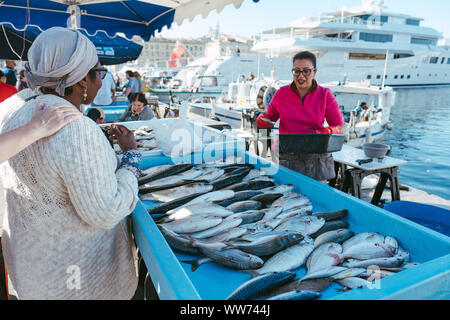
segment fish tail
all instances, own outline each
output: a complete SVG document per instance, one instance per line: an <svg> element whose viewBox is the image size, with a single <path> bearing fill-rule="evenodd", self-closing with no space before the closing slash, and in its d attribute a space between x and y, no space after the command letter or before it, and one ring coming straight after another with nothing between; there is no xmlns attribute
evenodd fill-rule
<svg viewBox="0 0 450 320"><path fill-rule="evenodd" d="M201 264L199 260L184 260L180 261L191 265L191 272L193 272L198 269L198 268L202 263Z"/></svg>

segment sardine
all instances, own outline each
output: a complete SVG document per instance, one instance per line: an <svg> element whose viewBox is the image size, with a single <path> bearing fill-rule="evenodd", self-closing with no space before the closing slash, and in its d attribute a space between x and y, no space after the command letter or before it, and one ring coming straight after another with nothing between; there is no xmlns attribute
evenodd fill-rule
<svg viewBox="0 0 450 320"><path fill-rule="evenodd" d="M221 223L223 219L217 216L211 216L198 215L189 217L182 219L176 220L166 223L160 224L176 233L182 234L191 233L202 231L215 226Z"/></svg>
<svg viewBox="0 0 450 320"><path fill-rule="evenodd" d="M325 243L330 242L335 242L341 244L345 241L347 240L354 235L354 232L348 229L338 229L336 230L329 231L327 232L322 234L316 238L314 242L314 246L317 247Z"/></svg>
<svg viewBox="0 0 450 320"><path fill-rule="evenodd" d="M321 296L320 292L311 291L293 290L292 291L284 293L268 298L267 300L309 300L316 299Z"/></svg>
<svg viewBox="0 0 450 320"><path fill-rule="evenodd" d="M244 300L253 298L258 297L265 292L271 290L271 289L293 279L297 275L292 272L275 272L258 276L251 279L245 282L236 289L229 295L224 300Z"/></svg>

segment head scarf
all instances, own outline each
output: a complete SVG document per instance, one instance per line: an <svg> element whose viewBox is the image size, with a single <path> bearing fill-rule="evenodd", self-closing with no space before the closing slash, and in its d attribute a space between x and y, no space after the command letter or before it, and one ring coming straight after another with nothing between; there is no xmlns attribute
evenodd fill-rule
<svg viewBox="0 0 450 320"><path fill-rule="evenodd" d="M88 73L98 62L98 58L95 46L89 39L78 31L59 27L52 27L43 32L35 39L28 52L28 61L25 65L25 75L27 79L29 87L33 89L41 87L46 87L54 89L59 95L63 96L66 88L75 84L84 78Z"/></svg>

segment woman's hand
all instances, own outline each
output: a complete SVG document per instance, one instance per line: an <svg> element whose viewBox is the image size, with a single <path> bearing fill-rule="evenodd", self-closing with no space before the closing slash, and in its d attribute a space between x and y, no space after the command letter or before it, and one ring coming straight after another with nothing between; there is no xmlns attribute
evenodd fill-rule
<svg viewBox="0 0 450 320"><path fill-rule="evenodd" d="M82 117L82 113L73 106L61 103L56 104L49 107L44 110L45 104L40 100L38 100L34 113L31 119L27 124L28 128L34 132L37 139L50 136L57 132L69 123Z"/></svg>
<svg viewBox="0 0 450 320"><path fill-rule="evenodd" d="M134 134L129 129L122 125L118 125L112 124L109 133L110 140L117 142L117 143L120 147L122 151L124 151L132 149L137 149L137 147Z"/></svg>

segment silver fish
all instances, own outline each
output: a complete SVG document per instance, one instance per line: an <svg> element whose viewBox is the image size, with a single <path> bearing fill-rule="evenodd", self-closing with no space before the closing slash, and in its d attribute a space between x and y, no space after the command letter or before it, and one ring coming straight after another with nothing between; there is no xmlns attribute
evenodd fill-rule
<svg viewBox="0 0 450 320"><path fill-rule="evenodd" d="M228 217L238 217L242 219L242 224L247 224L251 223L256 222L262 219L264 215L264 212L260 212L259 210L250 210L242 212L236 213Z"/></svg>
<svg viewBox="0 0 450 320"><path fill-rule="evenodd" d="M191 242L191 240L187 237L176 233L162 225L158 225L158 227L167 242L171 248L185 253L194 254L199 254L200 252L197 248L193 248Z"/></svg>
<svg viewBox="0 0 450 320"><path fill-rule="evenodd" d="M254 255L249 254L226 244L221 242L211 243L205 243L194 239L192 246L199 249L205 256L210 258L216 262L228 267L235 269L241 270L254 269L261 267L264 263L262 259ZM189 263L195 266L197 262L195 261L183 261Z"/></svg>
<svg viewBox="0 0 450 320"><path fill-rule="evenodd" d="M261 189L259 190L263 193L277 193L286 194L290 192L294 189L294 185L290 184L280 184L282 185L277 185Z"/></svg>
<svg viewBox="0 0 450 320"><path fill-rule="evenodd" d="M177 210L173 213L167 216L171 220L184 219L182 218L198 215L208 215L208 214L217 216L226 217L232 215L233 211L227 209L217 205L208 203L195 203L190 205L182 207L183 208Z"/></svg>
<svg viewBox="0 0 450 320"><path fill-rule="evenodd" d="M241 226L247 229L251 232L271 231L276 227L284 221L281 219L273 218L275 219L265 220L260 220L260 221L248 224L244 224Z"/></svg>
<svg viewBox="0 0 450 320"><path fill-rule="evenodd" d="M270 208L261 209L260 211L264 213L263 219L267 220L276 218L282 211L283 209L280 207L273 207L275 208L268 207Z"/></svg>
<svg viewBox="0 0 450 320"><path fill-rule="evenodd" d="M238 238L242 236L247 233L247 229L240 227L236 227L231 229L230 229L216 235L212 237L203 239L203 242L226 242L230 240Z"/></svg>
<svg viewBox="0 0 450 320"><path fill-rule="evenodd" d="M212 237L228 230L234 228L238 226L242 223L242 219L238 217L227 217L219 224L213 227L199 232L191 233L190 236L197 239L203 239L205 238Z"/></svg>
<svg viewBox="0 0 450 320"><path fill-rule="evenodd" d="M141 189L154 187L158 187L167 185L171 185L184 180L192 180L199 177L202 173L202 171L194 168L191 169L174 175L173 175L152 181L148 183L144 184L139 187Z"/></svg>
<svg viewBox="0 0 450 320"><path fill-rule="evenodd" d="M140 198L142 200L146 200L158 202L166 202L175 200L194 193L205 193L211 191L213 187L212 185L203 183L194 183L182 186L174 188L157 191L150 193L141 195Z"/></svg>
<svg viewBox="0 0 450 320"><path fill-rule="evenodd" d="M228 199L234 197L234 191L230 190L220 190L218 191L211 191L201 195L193 199L187 203L174 209L168 211L167 214L170 214L174 213L184 207L190 206L190 205L198 203L203 203L214 204L214 202Z"/></svg>
<svg viewBox="0 0 450 320"><path fill-rule="evenodd" d="M239 201L232 204L226 207L227 209L237 213L250 210L256 210L261 208L262 206L261 202L252 200L247 200L243 201Z"/></svg>
<svg viewBox="0 0 450 320"><path fill-rule="evenodd" d="M384 243L384 236L377 233L372 233L364 236L359 236L357 235L343 243L343 247L342 258L345 259L351 258L363 260L370 259L388 257L392 257L395 253L395 249ZM357 237L358 242L353 238Z"/></svg>
<svg viewBox="0 0 450 320"><path fill-rule="evenodd" d="M331 276L331 280L338 280L351 277L357 277L366 272L366 268L348 268L343 271Z"/></svg>
<svg viewBox="0 0 450 320"><path fill-rule="evenodd" d="M312 205L304 205L306 206L294 207L287 210L283 210L278 216L279 219L285 219L298 216L305 216L312 211Z"/></svg>
<svg viewBox="0 0 450 320"><path fill-rule="evenodd" d="M314 249L313 244L303 241L298 244L293 245L288 248L278 252L268 259L261 268L249 272L255 275L260 274L272 272L279 272L292 270L301 267L305 262L307 258Z"/></svg>
<svg viewBox="0 0 450 320"><path fill-rule="evenodd" d="M326 222L336 220L338 220L343 218L347 215L348 211L349 210L344 209L340 210L332 211L320 212L316 212L312 213L312 215L317 217L324 218Z"/></svg>
<svg viewBox="0 0 450 320"><path fill-rule="evenodd" d="M351 278L346 278L335 281L344 287L345 288L339 291L341 291L350 290L348 289L362 288L368 285L368 281L358 277L349 277Z"/></svg>
<svg viewBox="0 0 450 320"><path fill-rule="evenodd" d="M312 238L316 238L322 234L329 231L336 230L342 228L347 228L349 227L349 223L345 221L341 220L337 220L335 221L325 222L325 224L316 232L310 235Z"/></svg>
<svg viewBox="0 0 450 320"><path fill-rule="evenodd" d="M311 204L309 199L305 196L301 194L293 193L295 192L291 192L286 195L274 201L271 206L274 207L279 207L277 206L283 207L283 210L288 210L295 207L300 207Z"/></svg>
<svg viewBox="0 0 450 320"><path fill-rule="evenodd" d="M296 289L291 291L274 296L267 299L268 300L309 300L316 299L321 296L321 293L313 291L306 291L296 290Z"/></svg>
<svg viewBox="0 0 450 320"><path fill-rule="evenodd" d="M182 219L176 220L166 223L160 224L163 226L177 233L185 234L186 233L192 233L202 231L215 226L222 222L222 217L217 216L213 216L195 215L197 216L187 217Z"/></svg>
<svg viewBox="0 0 450 320"><path fill-rule="evenodd" d="M314 250L309 257L306 263L307 272L306 276L310 274L319 270L326 269L335 266L339 265L341 261L339 254L342 253L342 246L337 243L325 243L318 247L314 249Z"/></svg>
<svg viewBox="0 0 450 320"><path fill-rule="evenodd" d="M310 235L318 230L324 225L325 221L324 219L310 216L295 216L287 219L274 229L275 231L284 230L296 232L299 232L305 235Z"/></svg>
<svg viewBox="0 0 450 320"><path fill-rule="evenodd" d="M373 265L378 266L379 268L383 267L390 268L394 268L399 267L404 263L404 259L403 258L394 256L395 257L381 258L377 258L359 261L360 260L354 260L346 262L342 265L351 268L355 268L359 267L362 268L366 268Z"/></svg>
<svg viewBox="0 0 450 320"><path fill-rule="evenodd" d="M209 182L211 182L223 176L225 172L223 169L213 169L209 171L206 171L206 173L205 173L196 178L195 180L205 180Z"/></svg>
<svg viewBox="0 0 450 320"><path fill-rule="evenodd" d="M242 300L254 298L259 296L265 292L270 290L277 286L278 286L293 279L296 274L292 272L276 272L257 276L245 282L241 285L225 298L225 300Z"/></svg>
<svg viewBox="0 0 450 320"><path fill-rule="evenodd" d="M236 239L230 242L230 244L246 252L259 256L268 256L273 254L288 247L298 243L303 240L302 234L298 233L288 232L278 234L268 234L267 236L263 236L259 237L252 241L241 239Z"/></svg>
<svg viewBox="0 0 450 320"><path fill-rule="evenodd" d="M323 244L323 243L332 242L340 243L340 244L347 240L354 235L354 232L348 229L338 229L336 230L329 231L327 232L322 234L316 238L314 242L314 246L317 247Z"/></svg>

